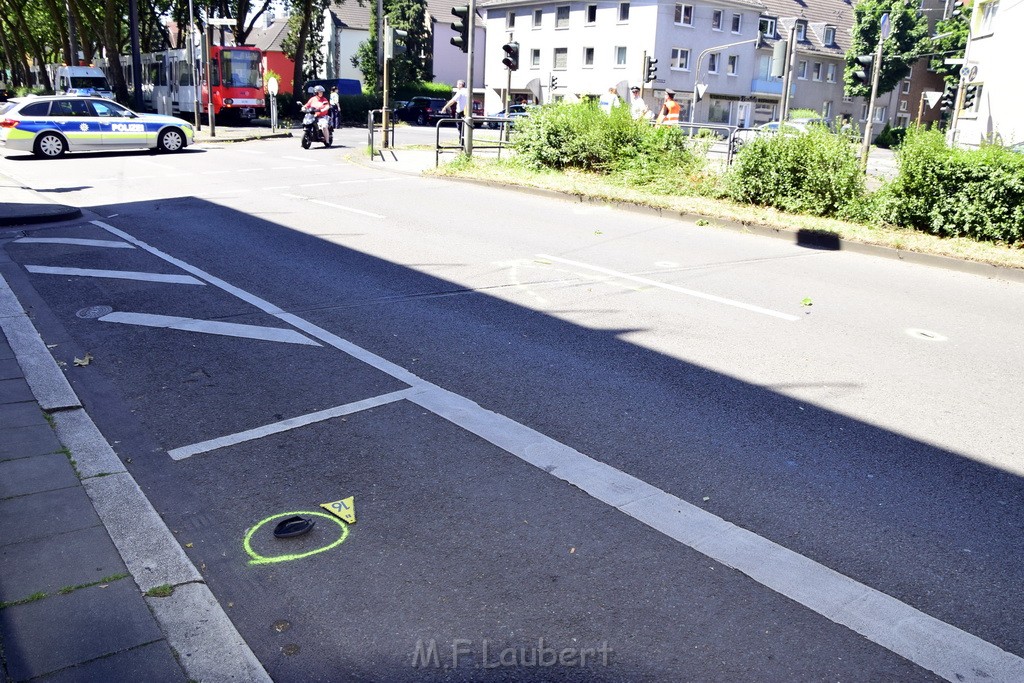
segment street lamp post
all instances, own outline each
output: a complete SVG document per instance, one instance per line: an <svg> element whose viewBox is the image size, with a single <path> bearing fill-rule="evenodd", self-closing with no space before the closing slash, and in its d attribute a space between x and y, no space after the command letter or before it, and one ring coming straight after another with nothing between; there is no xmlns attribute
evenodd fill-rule
<svg viewBox="0 0 1024 683"><path fill-rule="evenodd" d="M697 58L694 71L695 77L694 82L693 97L690 114L691 134L692 136L692 126L695 121L695 111L697 102L703 91L700 90L700 65L705 56L713 52L729 48L754 43L757 49L765 46L763 34L759 31L756 38L721 45L708 48L702 51Z"/></svg>

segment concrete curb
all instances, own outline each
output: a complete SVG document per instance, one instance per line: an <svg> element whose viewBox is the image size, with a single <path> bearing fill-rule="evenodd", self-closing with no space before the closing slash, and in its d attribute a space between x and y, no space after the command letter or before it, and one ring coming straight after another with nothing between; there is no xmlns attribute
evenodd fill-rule
<svg viewBox="0 0 1024 683"><path fill-rule="evenodd" d="M78 466L83 487L141 592L166 584L176 587L177 600L147 598L147 603L168 641L180 653L182 665L192 679L204 681L267 681L271 679L203 581L202 576L86 412L5 279L0 274L0 324L37 400L58 406L54 415L58 439L70 451Z"/></svg>

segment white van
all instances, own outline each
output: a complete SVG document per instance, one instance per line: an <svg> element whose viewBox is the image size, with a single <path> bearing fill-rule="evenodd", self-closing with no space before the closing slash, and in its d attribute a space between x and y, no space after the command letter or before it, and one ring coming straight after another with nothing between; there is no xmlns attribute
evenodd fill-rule
<svg viewBox="0 0 1024 683"><path fill-rule="evenodd" d="M83 95L94 95L109 99L115 99L112 90L104 74L99 68L83 66L71 66L61 65L56 68L54 79L54 88L58 94Z"/></svg>

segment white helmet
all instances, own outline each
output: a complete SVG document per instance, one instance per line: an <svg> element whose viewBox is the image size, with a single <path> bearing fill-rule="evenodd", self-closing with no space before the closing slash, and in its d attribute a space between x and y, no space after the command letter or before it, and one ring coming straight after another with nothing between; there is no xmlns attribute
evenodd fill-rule
<svg viewBox="0 0 1024 683"><path fill-rule="evenodd" d="M325 88L321 85L316 85L314 88L314 92L318 94L321 94L325 92Z"/></svg>

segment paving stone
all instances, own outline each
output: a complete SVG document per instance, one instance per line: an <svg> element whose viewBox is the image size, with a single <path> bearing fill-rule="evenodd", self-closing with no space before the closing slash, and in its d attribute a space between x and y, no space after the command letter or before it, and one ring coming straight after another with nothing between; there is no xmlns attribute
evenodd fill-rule
<svg viewBox="0 0 1024 683"><path fill-rule="evenodd" d="M0 546L0 602L10 602L22 599L41 591L51 595L65 587L92 583L113 575L126 573L125 565L105 529L101 525L49 537Z"/></svg>
<svg viewBox="0 0 1024 683"><path fill-rule="evenodd" d="M144 681L148 683L180 683L186 680L186 676L176 661L166 641L159 641L62 670L56 673L36 679L32 683L109 683L113 681Z"/></svg>
<svg viewBox="0 0 1024 683"><path fill-rule="evenodd" d="M51 426L45 422L37 425L8 428L4 428L0 437L0 461L55 453L63 447Z"/></svg>
<svg viewBox="0 0 1024 683"><path fill-rule="evenodd" d="M0 499L33 494L75 486L79 484L79 480L66 456L62 452L0 462Z"/></svg>
<svg viewBox="0 0 1024 683"><path fill-rule="evenodd" d="M100 525L100 521L84 488L78 487L69 488L0 500L0 546L18 542L50 536Z"/></svg>
<svg viewBox="0 0 1024 683"><path fill-rule="evenodd" d="M27 382L23 377L9 379L0 379L0 404L5 404L29 401L34 401L35 399Z"/></svg>
<svg viewBox="0 0 1024 683"><path fill-rule="evenodd" d="M34 400L6 404L0 403L0 425L4 428L48 424L38 403Z"/></svg>
<svg viewBox="0 0 1024 683"><path fill-rule="evenodd" d="M4 380L24 377L22 369L15 358L6 358L0 357L0 380Z"/></svg>
<svg viewBox="0 0 1024 683"><path fill-rule="evenodd" d="M22 605L12 606L0 611L0 632L9 676L18 681L26 680L134 647L163 639L162 634L132 578L127 578L107 584L104 588L97 586L77 590L66 595L58 595Z"/></svg>

